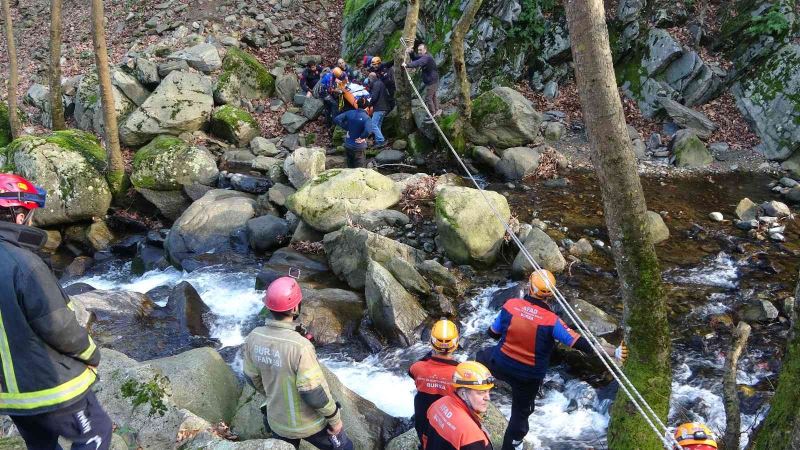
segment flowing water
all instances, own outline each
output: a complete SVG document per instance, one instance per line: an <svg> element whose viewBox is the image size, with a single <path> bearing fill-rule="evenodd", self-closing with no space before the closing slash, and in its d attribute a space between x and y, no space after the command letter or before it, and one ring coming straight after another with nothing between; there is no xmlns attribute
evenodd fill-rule
<svg viewBox="0 0 800 450"><path fill-rule="evenodd" d="M674 376L669 425L688 420L702 420L721 433L726 426L721 394L722 368L731 337L708 326L711 319L733 314L736 307L760 291L776 295L790 291L797 265L791 247L773 251L777 255L764 264L764 248L748 248L737 253L730 249L728 234L742 233L720 224L718 231L693 227L710 211L722 209L703 204L700 196L675 191L662 185L657 188L662 202L650 202L681 219L670 223L673 235L666 247L659 247L670 304L670 321L674 332L673 361ZM117 261L78 280L99 289L119 289L144 293L159 286L173 286L184 280L192 284L215 315L211 333L223 347L235 347L242 342L261 306L262 291L253 290L255 270L247 267L214 266L187 273L171 268L135 276L130 273L130 262ZM537 400L528 438L535 448L551 449L604 448L609 408L616 391L614 383L576 373L564 362L552 368ZM413 414L414 385L406 373L409 365L429 351L423 343L404 349L389 348L366 357L343 346L334 350L320 349L320 357L347 386L392 416L409 417ZM776 322L754 326L751 341L741 359L737 382L752 388L743 400L742 429L746 434L763 419L778 367L786 326ZM599 196L588 178L577 177L570 191L573 201L566 201L555 191L536 189L524 195L510 196L513 211L522 211L520 219L531 220L535 208L539 218L552 220L554 227L565 226L602 239L602 218L597 215ZM618 318L621 312L610 256L597 251L588 264L576 266L563 290L568 297L582 297ZM492 294L511 285L488 282L471 290L473 296L460 305L462 347L457 357L463 359L490 343L483 337L497 310L490 306ZM749 184L731 189L727 197L716 192L710 196L729 210L734 198L757 192L754 199L769 197L764 176ZM509 394L500 388L493 397L504 413L509 414ZM549 206L525 209L526 204L547 198ZM797 238L795 227L787 233Z"/></svg>

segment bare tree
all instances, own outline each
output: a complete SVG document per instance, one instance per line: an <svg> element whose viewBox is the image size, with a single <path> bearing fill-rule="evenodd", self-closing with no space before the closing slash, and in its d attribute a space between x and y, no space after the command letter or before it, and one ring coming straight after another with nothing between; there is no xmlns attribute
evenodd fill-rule
<svg viewBox="0 0 800 450"><path fill-rule="evenodd" d="M723 390L724 404L726 415L726 432L723 440L724 444L723 448L726 449L738 450L740 448L741 422L737 384L736 380L738 361L750 335L751 327L745 321L740 321L733 332L733 344L731 349L727 354L724 367L723 384Z"/></svg>
<svg viewBox="0 0 800 450"><path fill-rule="evenodd" d="M401 45L396 51L395 56L395 70L396 96L399 119L399 132L401 136L405 136L413 132L414 124L412 106L412 91L402 65L406 57L406 47ZM409 45L413 46L415 41L421 0L408 0L406 16L403 34L404 41Z"/></svg>
<svg viewBox="0 0 800 450"><path fill-rule="evenodd" d="M99 81L103 113L106 148L109 166L106 177L113 194L117 197L124 190L125 178L124 164L121 153L115 105L110 75L107 47L104 28L104 13L102 0L91 0L92 30L96 64Z"/></svg>
<svg viewBox="0 0 800 450"><path fill-rule="evenodd" d="M18 67L15 42L14 33L9 0L0 0L5 21L5 30L7 49L9 63L8 96L9 120L13 139L21 135L22 129L22 125L18 113L18 105L17 91L19 82L18 73Z"/></svg>
<svg viewBox="0 0 800 450"><path fill-rule="evenodd" d="M52 127L53 130L62 130L66 128L62 96L61 81L61 69L60 64L62 40L61 36L62 30L62 0L51 0L50 54L49 78L50 90L50 96Z"/></svg>
<svg viewBox="0 0 800 450"><path fill-rule="evenodd" d="M454 120L450 131L452 144L457 151L461 152L465 150L466 142L465 129L471 118L472 107L471 100L471 93L472 87L467 75L465 60L464 41L467 34L482 3L482 0L470 0L465 9L462 16L453 29L451 40L451 56L456 79L459 112Z"/></svg>
<svg viewBox="0 0 800 450"><path fill-rule="evenodd" d="M630 348L630 356L625 367L626 374L659 416L665 421L668 412L671 384L669 327L659 264L646 221L647 208L616 82L602 0L567 0L565 4L575 66L575 75L591 150L591 156L602 195L606 222L623 298L625 338ZM610 449L656 449L662 446L660 439L637 413L629 399L620 393L614 402L608 436Z"/></svg>

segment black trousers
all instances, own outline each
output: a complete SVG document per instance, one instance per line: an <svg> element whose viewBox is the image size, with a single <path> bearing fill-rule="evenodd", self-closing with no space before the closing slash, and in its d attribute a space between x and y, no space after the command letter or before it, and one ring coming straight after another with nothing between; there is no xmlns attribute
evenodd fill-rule
<svg viewBox="0 0 800 450"><path fill-rule="evenodd" d="M72 442L72 450L106 450L110 447L112 435L112 421L100 405L91 389L83 399L76 404L60 410L33 416L10 416L26 443L28 450L62 450L57 440L62 437Z"/></svg>
<svg viewBox="0 0 800 450"><path fill-rule="evenodd" d="M501 369L495 364L491 355L492 347L477 352L476 360L486 366L495 377L509 384L511 388L512 403L511 410L511 416L505 433L501 450L514 450L521 447L514 446L520 444L529 431L529 416L534 412L535 400L544 379L537 378L529 379L522 379Z"/></svg>
<svg viewBox="0 0 800 450"><path fill-rule="evenodd" d="M366 167L366 158L364 149L352 149L345 145L345 150L348 168L362 168Z"/></svg>
<svg viewBox="0 0 800 450"><path fill-rule="evenodd" d="M353 442L351 441L344 430L340 434L336 436L338 443L336 447L332 441L326 427L324 429L311 436L302 439L321 450L354 450ZM291 444L296 449L298 449L300 444L301 439L292 439L281 437L273 433L274 438Z"/></svg>

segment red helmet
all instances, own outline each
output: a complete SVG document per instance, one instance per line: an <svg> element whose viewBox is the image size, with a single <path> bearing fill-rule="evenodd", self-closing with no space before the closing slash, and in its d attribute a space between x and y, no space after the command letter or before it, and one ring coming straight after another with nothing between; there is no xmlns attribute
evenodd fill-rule
<svg viewBox="0 0 800 450"><path fill-rule="evenodd" d="M281 277L271 283L268 288L266 293L264 302L266 306L270 311L283 312L290 311L302 302L302 292L300 286L294 278L290 277Z"/></svg>
<svg viewBox="0 0 800 450"><path fill-rule="evenodd" d="M26 179L17 175L13 174L0 173L0 207L8 208L15 207L22 207L31 210L45 207L46 191L36 186Z"/></svg>

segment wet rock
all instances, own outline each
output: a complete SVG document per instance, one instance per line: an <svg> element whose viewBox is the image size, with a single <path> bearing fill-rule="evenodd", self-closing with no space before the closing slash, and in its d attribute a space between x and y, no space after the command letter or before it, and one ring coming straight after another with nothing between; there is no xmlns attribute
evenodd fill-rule
<svg viewBox="0 0 800 450"><path fill-rule="evenodd" d="M294 194L288 198L286 206L310 225L321 231L328 232L336 230L346 223L348 218L370 211L386 209L396 204L400 199L400 188L390 179L371 169L332 169L321 173L305 184Z"/></svg>
<svg viewBox="0 0 800 450"><path fill-rule="evenodd" d="M174 287L169 294L168 300L166 305L161 312L162 315L173 318L177 321L176 325L181 332L185 332L195 336L209 337L210 331L204 320L204 316L208 315L211 311L209 307L205 304L196 290L190 283L183 281Z"/></svg>
<svg viewBox="0 0 800 450"><path fill-rule="evenodd" d="M532 175L538 167L541 157L541 153L539 150L527 147L517 147L507 149L502 152L502 158L495 167L496 172L502 175L508 180L514 181L521 180L528 176Z"/></svg>
<svg viewBox="0 0 800 450"><path fill-rule="evenodd" d="M800 186L796 186L792 188L785 194L787 200L788 200L795 203L800 203Z"/></svg>
<svg viewBox="0 0 800 450"><path fill-rule="evenodd" d="M661 99L661 104L672 120L681 127L694 131L699 138L707 139L718 127L704 114L687 107L669 98Z"/></svg>
<svg viewBox="0 0 800 450"><path fill-rule="evenodd" d="M287 222L280 218L270 215L265 215L247 221L246 226L248 241L251 248L257 251L262 252L283 246L290 240L290 233Z"/></svg>
<svg viewBox="0 0 800 450"><path fill-rule="evenodd" d="M653 243L656 244L666 241L670 237L670 232L663 219L658 213L651 211L647 211L646 216L646 224Z"/></svg>
<svg viewBox="0 0 800 450"><path fill-rule="evenodd" d="M146 200L154 206L162 216L172 221L177 220L188 208L191 204L190 199L185 196L182 191L178 190L174 191L160 191L142 188L137 188L137 192L143 196Z"/></svg>
<svg viewBox="0 0 800 450"><path fill-rule="evenodd" d="M761 204L761 208L766 216L777 217L779 218L784 217L791 215L791 211L787 205L783 203L776 201L769 201Z"/></svg>
<svg viewBox="0 0 800 450"><path fill-rule="evenodd" d="M151 299L142 294L123 291L108 291L94 290L77 295L72 296L71 300L96 317L95 325L93 329L95 339L100 346L107 343L118 345L123 349L135 348L138 344L133 344L125 342L117 342L121 335L133 339L143 339L146 325L138 322L149 315L155 306Z"/></svg>
<svg viewBox="0 0 800 450"><path fill-rule="evenodd" d="M428 280L435 286L442 286L444 294L452 297L459 298L464 295L470 283L463 281L452 272L434 260L427 260L416 264L416 269Z"/></svg>
<svg viewBox="0 0 800 450"><path fill-rule="evenodd" d="M592 243L586 238L582 238L569 248L569 254L579 257L589 256L593 251Z"/></svg>
<svg viewBox="0 0 800 450"><path fill-rule="evenodd" d="M724 220L723 214L719 212L713 212L709 214L709 218L713 221L718 222L720 222Z"/></svg>
<svg viewBox="0 0 800 450"><path fill-rule="evenodd" d="M249 144L260 132L260 126L256 121L248 112L230 105L224 105L214 111L211 120L211 132L215 135L239 147L243 147Z"/></svg>
<svg viewBox="0 0 800 450"><path fill-rule="evenodd" d="M79 256L74 259L64 270L64 279L76 278L80 277L84 275L88 269L92 267L94 263L94 259L90 257L84 256Z"/></svg>
<svg viewBox="0 0 800 450"><path fill-rule="evenodd" d="M157 137L147 145L138 150L134 158L131 176L131 182L135 188L159 191L179 191L183 186L197 183L209 186L215 184L219 172L217 168L216 159L206 149L193 146L176 137L163 135Z"/></svg>
<svg viewBox="0 0 800 450"><path fill-rule="evenodd" d="M777 308L768 300L757 300L752 303L749 303L742 308L739 312L741 319L747 322L762 322L771 321L777 319L779 315Z"/></svg>
<svg viewBox="0 0 800 450"><path fill-rule="evenodd" d="M302 147L295 150L285 161L283 167L285 173L294 187L299 189L308 181L316 176L325 170L325 163L326 161L324 148L316 147L307 148Z"/></svg>
<svg viewBox="0 0 800 450"><path fill-rule="evenodd" d="M181 60L186 61L189 66L204 73L208 74L221 68L222 66L222 61L220 57L219 52L213 44L203 43L192 47L175 52L169 55L168 58L174 60Z"/></svg>
<svg viewBox="0 0 800 450"><path fill-rule="evenodd" d="M362 295L351 291L336 289L321 289L317 290L303 287L303 307L301 311L300 322L304 324L314 337L315 345L326 345L335 343L344 344L350 341L354 336L365 310L365 301Z"/></svg>
<svg viewBox="0 0 800 450"><path fill-rule="evenodd" d="M415 329L420 326L427 317L426 313L414 296L407 292L401 283L385 268L381 264L371 260L368 264L365 276L365 286L367 309L371 320L380 333L396 345L407 347L416 342Z"/></svg>
<svg viewBox="0 0 800 450"><path fill-rule="evenodd" d="M117 240L117 238L104 221L96 221L89 226L86 233L86 238L95 251L102 251L108 249L113 242Z"/></svg>
<svg viewBox="0 0 800 450"><path fill-rule="evenodd" d="M497 87L492 90L481 95L473 101L472 128L468 133L471 141L477 145L485 145L497 148L508 148L540 142L539 129L543 119L542 114L535 110L533 104L520 93L508 87Z"/></svg>
<svg viewBox="0 0 800 450"><path fill-rule="evenodd" d="M779 183L784 187L788 188L792 188L799 185L800 183L799 183L795 180L791 178L785 177L784 177L779 180Z"/></svg>
<svg viewBox="0 0 800 450"><path fill-rule="evenodd" d="M686 130L680 130L674 137L670 144L670 149L675 157L675 162L678 167L695 168L704 167L712 163L714 159L704 144L692 131Z"/></svg>
<svg viewBox="0 0 800 450"><path fill-rule="evenodd" d="M743 198L738 204L735 210L735 216L739 219L743 221L747 221L756 220L758 213L758 206L748 198Z"/></svg>
<svg viewBox="0 0 800 450"><path fill-rule="evenodd" d="M582 299L576 299L570 301L571 306L573 307L581 319L594 335L601 336L615 332L618 328L617 321L599 308ZM570 320L566 318L568 325L574 328L574 323Z"/></svg>
<svg viewBox="0 0 800 450"><path fill-rule="evenodd" d="M541 265L541 267L555 273L560 272L566 267L566 261L560 251L555 241L548 235L537 228L533 228L525 240L524 245L535 261ZM533 266L527 260L521 251L517 255L512 264L512 273L515 278L524 278L534 270Z"/></svg>
<svg viewBox="0 0 800 450"><path fill-rule="evenodd" d="M62 240L61 233L56 230L45 230L47 234L47 240L42 249L45 253L54 253L61 246Z"/></svg>
<svg viewBox="0 0 800 450"><path fill-rule="evenodd" d="M246 222L255 216L255 199L250 195L234 191L220 190L213 190L191 205L174 224L168 236L166 243L166 248L172 261L179 262L183 259L203 254L212 250L216 253L221 253L231 248L228 242L231 231L245 226Z"/></svg>
<svg viewBox="0 0 800 450"><path fill-rule="evenodd" d="M497 156L493 151L486 147L478 146L473 147L473 157L480 163L486 166L491 168L495 168L500 161L500 157Z"/></svg>
<svg viewBox="0 0 800 450"><path fill-rule="evenodd" d="M436 195L435 219L441 242L448 257L458 264L476 263L487 265L494 263L502 244L506 229L491 215L486 213L485 199L478 190L460 187L444 187ZM489 191L486 195L504 220L509 220L510 210L506 198L497 193Z"/></svg>

